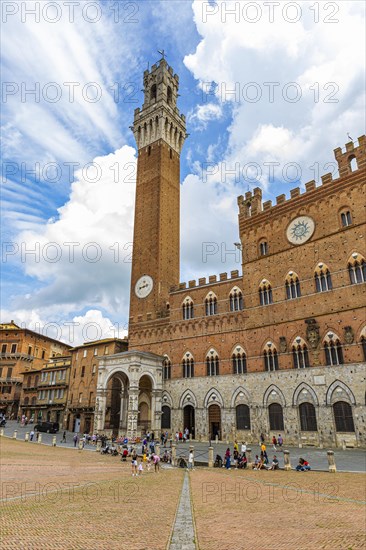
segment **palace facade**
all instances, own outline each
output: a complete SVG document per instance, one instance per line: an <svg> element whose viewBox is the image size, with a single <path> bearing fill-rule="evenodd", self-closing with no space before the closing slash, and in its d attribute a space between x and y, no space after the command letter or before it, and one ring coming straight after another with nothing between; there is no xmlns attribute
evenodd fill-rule
<svg viewBox="0 0 366 550"><path fill-rule="evenodd" d="M365 208L366 136L334 150L340 176L334 180L331 174L322 175L320 186L314 181L307 182L303 193L297 186L288 198L281 194L274 203L263 200L260 187L238 198L238 230L242 255L242 269L182 283L179 278L180 154L186 137L185 118L177 108L179 78L163 59L144 74L144 105L135 111L133 129L138 149L138 159L129 327L129 351L100 358L97 391L96 427L100 430L107 428L106 411L111 409L112 386L119 389L119 401L113 408L113 426L119 425L119 432L134 436L147 429L173 431L187 427L195 438L258 440L261 431L269 437L281 433L287 442L296 444L361 446L365 444L366 289L365 238Z"/></svg>

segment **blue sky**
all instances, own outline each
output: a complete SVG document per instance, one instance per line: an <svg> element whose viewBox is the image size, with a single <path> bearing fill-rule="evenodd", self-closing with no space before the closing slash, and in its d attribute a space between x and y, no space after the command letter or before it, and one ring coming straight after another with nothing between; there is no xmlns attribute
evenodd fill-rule
<svg viewBox="0 0 366 550"><path fill-rule="evenodd" d="M346 143L348 131L354 140L364 132L364 3L360 2L333 3L318 2L318 13L309 9L309 2L297 2L292 10L284 12L282 4L272 15L261 1L246 10L248 3L187 1L121 2L82 2L73 12L60 0L56 8L40 9L38 21L29 11L34 3L3 3L2 63L3 89L2 149L3 155L2 201L2 321L13 319L35 329L54 322L62 327L62 338L68 339L65 323L75 322L73 342L116 333L114 327L127 328L136 148L130 128L135 107L142 105L142 71L159 59L158 48L166 50L168 62L180 76L179 108L187 117L188 139L181 156L181 281L239 268L240 256L222 254L238 240L236 196L259 184L266 198L271 199L330 170L324 164L334 162L333 149ZM203 260L203 242L217 243L217 253ZM85 324L97 328L82 332ZM273 177L269 177L269 165L274 166ZM124 168L116 175L116 164ZM28 92L35 88L39 97Z"/></svg>

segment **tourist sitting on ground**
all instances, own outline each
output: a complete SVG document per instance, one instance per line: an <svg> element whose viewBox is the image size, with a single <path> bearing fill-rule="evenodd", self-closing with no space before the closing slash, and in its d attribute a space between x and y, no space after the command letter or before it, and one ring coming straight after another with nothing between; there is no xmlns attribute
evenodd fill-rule
<svg viewBox="0 0 366 550"><path fill-rule="evenodd" d="M215 460L214 467L216 467L221 468L223 464L223 461L221 456L219 455L217 455Z"/></svg>
<svg viewBox="0 0 366 550"><path fill-rule="evenodd" d="M272 462L270 466L267 466L267 470L274 470L279 469L279 462L275 454L272 461Z"/></svg>
<svg viewBox="0 0 366 550"><path fill-rule="evenodd" d="M257 454L256 457L254 470L260 470L264 468L264 461L262 457L262 455L259 459Z"/></svg>
<svg viewBox="0 0 366 550"><path fill-rule="evenodd" d="M242 456L239 457L238 464L238 468L243 469L245 469L247 466L247 458L245 453L243 453Z"/></svg>
<svg viewBox="0 0 366 550"><path fill-rule="evenodd" d="M309 462L302 458L299 459L299 463L296 467L296 470L299 471L307 471L311 470L309 463Z"/></svg>

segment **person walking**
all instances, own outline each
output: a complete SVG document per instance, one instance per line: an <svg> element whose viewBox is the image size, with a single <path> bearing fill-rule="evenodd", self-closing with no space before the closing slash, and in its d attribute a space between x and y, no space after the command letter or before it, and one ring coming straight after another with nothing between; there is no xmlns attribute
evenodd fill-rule
<svg viewBox="0 0 366 550"><path fill-rule="evenodd" d="M283 443L283 439L280 433L277 440L277 441L280 448L282 447Z"/></svg>
<svg viewBox="0 0 366 550"><path fill-rule="evenodd" d="M276 452L277 450L276 446L277 444L277 440L275 436L273 436L272 439L273 450Z"/></svg>
<svg viewBox="0 0 366 550"><path fill-rule="evenodd" d="M63 432L63 436L61 442L62 443L66 443L66 431Z"/></svg>
<svg viewBox="0 0 366 550"><path fill-rule="evenodd" d="M131 460L132 472L132 477L137 476L137 454L135 449L133 449L132 456L131 455L132 462Z"/></svg>
<svg viewBox="0 0 366 550"><path fill-rule="evenodd" d="M34 441L33 440L35 433L33 429L30 431L30 441Z"/></svg>
<svg viewBox="0 0 366 550"><path fill-rule="evenodd" d="M155 472L159 472L160 468L160 458L157 454L153 454L153 458L154 468Z"/></svg>
<svg viewBox="0 0 366 550"><path fill-rule="evenodd" d="M73 437L74 447L76 447L78 440L78 436L76 432Z"/></svg>
<svg viewBox="0 0 366 550"><path fill-rule="evenodd" d="M231 457L230 448L227 448L227 450L225 454L225 465L226 469L230 469L231 467Z"/></svg>

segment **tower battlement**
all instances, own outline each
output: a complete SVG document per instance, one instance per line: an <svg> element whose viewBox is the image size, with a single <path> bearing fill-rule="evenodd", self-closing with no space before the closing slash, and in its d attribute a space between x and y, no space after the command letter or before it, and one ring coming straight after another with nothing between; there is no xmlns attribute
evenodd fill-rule
<svg viewBox="0 0 366 550"><path fill-rule="evenodd" d="M145 69L143 79L144 102L142 108L136 108L134 112L134 123L131 128L133 132L139 150L148 146L162 138L167 144L180 155L186 136L185 116L181 114L177 106L177 102L179 86L179 77L167 63L165 59L161 59L158 63L153 65L150 71Z"/></svg>
<svg viewBox="0 0 366 550"><path fill-rule="evenodd" d="M333 179L332 173L327 173L321 176L321 185L327 185L338 181L362 169L366 169L366 136L363 135L358 138L358 146L353 142L348 142L343 150L339 147L334 150L334 155L338 165L339 173L339 178ZM237 199L240 217L247 219L259 214L266 212L277 206L290 201L313 191L318 188L314 179L305 184L305 193L301 193L299 186L290 191L290 198L287 199L285 193L276 197L276 204L272 205L271 199L262 203L262 190L257 187L253 191L248 191L244 196L240 195ZM351 166L354 161L356 166Z"/></svg>

